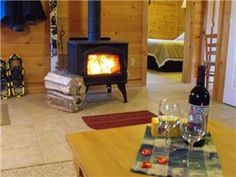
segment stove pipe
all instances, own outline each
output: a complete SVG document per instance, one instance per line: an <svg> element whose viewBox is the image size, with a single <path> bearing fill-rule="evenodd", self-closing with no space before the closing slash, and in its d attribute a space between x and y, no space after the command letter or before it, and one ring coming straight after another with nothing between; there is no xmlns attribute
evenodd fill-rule
<svg viewBox="0 0 236 177"><path fill-rule="evenodd" d="M101 32L100 28L101 24L101 1L99 0L88 0L88 39L89 41L93 41L100 40L100 36Z"/></svg>

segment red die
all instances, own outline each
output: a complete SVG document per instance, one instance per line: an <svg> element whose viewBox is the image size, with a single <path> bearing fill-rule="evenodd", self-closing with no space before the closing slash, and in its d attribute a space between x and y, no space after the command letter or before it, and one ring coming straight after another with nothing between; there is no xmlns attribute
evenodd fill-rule
<svg viewBox="0 0 236 177"><path fill-rule="evenodd" d="M148 161L143 161L142 166L142 168L151 168L152 166L150 162Z"/></svg>
<svg viewBox="0 0 236 177"><path fill-rule="evenodd" d="M168 158L166 156L162 156L157 158L157 163L165 165L163 164L166 164L168 162Z"/></svg>
<svg viewBox="0 0 236 177"><path fill-rule="evenodd" d="M152 154L152 150L148 148L144 148L141 150L141 154L144 156L150 156Z"/></svg>

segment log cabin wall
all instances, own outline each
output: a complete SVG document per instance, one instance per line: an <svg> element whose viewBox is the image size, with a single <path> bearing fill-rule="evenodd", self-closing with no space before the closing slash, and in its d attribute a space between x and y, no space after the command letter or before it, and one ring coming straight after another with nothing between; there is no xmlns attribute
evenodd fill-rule
<svg viewBox="0 0 236 177"><path fill-rule="evenodd" d="M216 59L216 63L214 81L212 99L221 103L223 102L224 89L225 83L225 76L227 60L228 52L228 46L230 30L231 23L231 19L232 1L231 1L223 0L225 1L220 1L220 7L219 12L220 10L218 29L218 38Z"/></svg>
<svg viewBox="0 0 236 177"><path fill-rule="evenodd" d="M32 25L27 28L22 32L15 32L7 27L1 24L1 51L0 55L6 62L10 56L15 53L21 56L23 60L24 64L25 72L25 86L28 93L36 92L40 92L44 91L43 81L44 77L49 70L50 66L50 61L49 40L49 20L42 22L35 24L37 25ZM43 6L48 20L48 2L42 1Z"/></svg>
<svg viewBox="0 0 236 177"><path fill-rule="evenodd" d="M181 7L182 1L176 0L164 0L160 1L151 1L150 6L149 4L148 31L148 37L152 38L165 39L174 39L183 32L185 31L185 18L186 20L185 13L185 9Z"/></svg>
<svg viewBox="0 0 236 177"><path fill-rule="evenodd" d="M129 83L141 84L145 84L146 74L146 65L145 61L146 53L146 49L143 38L145 32L143 26L145 20L143 17L144 3L140 1L102 1L102 11L101 36L107 37L111 37L112 40L129 41L128 77ZM25 70L25 81L26 91L29 93L37 93L45 91L43 78L50 69L49 29L49 20L47 20L29 28L23 32L19 33L13 31L1 25L1 57L7 60L10 55L14 53L18 54L23 58ZM87 37L87 1L58 1L58 34L62 27L65 33L63 37L63 49L66 62L67 48L67 40L71 37ZM48 18L49 19L48 1L42 1L43 6ZM61 45L59 45L60 67L62 67L62 54Z"/></svg>
<svg viewBox="0 0 236 177"><path fill-rule="evenodd" d="M69 26L70 22L69 15L69 2L67 1L58 1L58 12L57 16L58 20L58 45L59 63L59 67L60 69L67 68L67 42L69 39L69 33L70 35Z"/></svg>
<svg viewBox="0 0 236 177"><path fill-rule="evenodd" d="M202 59L201 53L201 49L202 51L201 45L203 30L204 5L204 1L193 0L191 1L187 1L186 16L186 23L185 42L184 57L185 55L183 69L182 81L186 83L189 83L195 81L197 73L197 68L200 63L201 65L201 57Z"/></svg>
<svg viewBox="0 0 236 177"><path fill-rule="evenodd" d="M146 71L141 68L146 67L146 63L144 63L146 55L146 49L143 44L144 40L143 42L143 38L145 31L143 31L143 25L148 22L143 21L144 2L140 1L102 1L101 6L101 37L111 37L111 40L125 41L129 43L128 68L128 79L129 83L146 84L142 81L145 80L144 73L146 77ZM68 1L69 12L68 16L69 22L69 27L68 31L69 37L87 37L87 1ZM67 23L66 21L63 23Z"/></svg>

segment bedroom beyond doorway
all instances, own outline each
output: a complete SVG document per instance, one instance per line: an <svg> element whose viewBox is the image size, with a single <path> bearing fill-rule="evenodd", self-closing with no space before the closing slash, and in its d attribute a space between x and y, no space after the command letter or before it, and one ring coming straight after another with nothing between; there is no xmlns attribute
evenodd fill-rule
<svg viewBox="0 0 236 177"><path fill-rule="evenodd" d="M186 9L181 7L183 1L175 1L167 0L165 1L152 1L149 3L148 10L148 60L147 64L149 69L160 71L169 72L182 72L183 61L184 57L184 41L186 21Z"/></svg>

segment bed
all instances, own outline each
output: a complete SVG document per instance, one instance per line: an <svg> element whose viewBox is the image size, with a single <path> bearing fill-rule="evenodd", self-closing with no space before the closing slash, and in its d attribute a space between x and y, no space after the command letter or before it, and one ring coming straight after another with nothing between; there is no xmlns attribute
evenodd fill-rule
<svg viewBox="0 0 236 177"><path fill-rule="evenodd" d="M148 68L162 71L160 70L166 71L164 70L170 71L174 71L174 72L183 70L182 69L182 65L184 54L184 38L182 33L181 35L174 40L167 40L153 39L149 38L148 41Z"/></svg>

